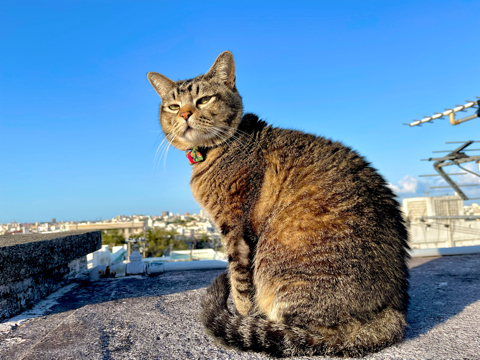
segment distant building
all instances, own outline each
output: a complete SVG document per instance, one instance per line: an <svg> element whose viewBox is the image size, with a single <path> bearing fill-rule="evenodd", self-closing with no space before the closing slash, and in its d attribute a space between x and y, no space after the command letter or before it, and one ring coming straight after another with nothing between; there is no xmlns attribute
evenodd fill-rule
<svg viewBox="0 0 480 360"><path fill-rule="evenodd" d="M407 198L403 199L403 210L409 221L415 221L426 216L454 216L463 215L463 201L460 197L454 196L444 196L442 197L423 197Z"/></svg>
<svg viewBox="0 0 480 360"><path fill-rule="evenodd" d="M146 222L140 221L127 221L129 222L105 223L100 222L94 223L89 223L91 222L84 223L68 224L65 226L67 231L84 230L102 230L106 231L111 230L118 230L125 238L129 238L131 235L135 235L142 234L146 227Z"/></svg>
<svg viewBox="0 0 480 360"><path fill-rule="evenodd" d="M164 221L156 221L153 223L153 227L165 228L167 225L168 224Z"/></svg>
<svg viewBox="0 0 480 360"><path fill-rule="evenodd" d="M474 203L469 206L465 206L464 209L464 214L467 215L480 215L480 208L479 204L475 203Z"/></svg>
<svg viewBox="0 0 480 360"><path fill-rule="evenodd" d="M444 196L442 197L427 197L407 198L403 199L403 204L402 208L408 225L410 247L414 249L417 248L436 248L462 246L480 245L480 216L470 215L466 215L463 204L463 200L457 196Z"/></svg>

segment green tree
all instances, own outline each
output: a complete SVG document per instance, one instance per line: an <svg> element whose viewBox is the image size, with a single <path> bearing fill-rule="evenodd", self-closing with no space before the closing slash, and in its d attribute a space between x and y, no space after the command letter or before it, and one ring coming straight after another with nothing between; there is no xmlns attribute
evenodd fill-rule
<svg viewBox="0 0 480 360"><path fill-rule="evenodd" d="M173 231L168 231L161 229L149 229L145 232L145 236L147 245L147 249L148 257L158 257L162 256L165 250L172 245L173 250L184 250L188 249L188 245L185 237L179 235Z"/></svg>
<svg viewBox="0 0 480 360"><path fill-rule="evenodd" d="M168 223L183 225L187 225L185 224L189 221L185 220L177 219L171 222Z"/></svg>
<svg viewBox="0 0 480 360"><path fill-rule="evenodd" d="M112 250L113 246L125 245L125 239L118 229L114 229L112 230L106 230L102 231L102 245L108 245L110 251Z"/></svg>
<svg viewBox="0 0 480 360"><path fill-rule="evenodd" d="M202 234L200 240L199 238L196 242L196 249L200 249L211 248L211 239L206 234Z"/></svg>

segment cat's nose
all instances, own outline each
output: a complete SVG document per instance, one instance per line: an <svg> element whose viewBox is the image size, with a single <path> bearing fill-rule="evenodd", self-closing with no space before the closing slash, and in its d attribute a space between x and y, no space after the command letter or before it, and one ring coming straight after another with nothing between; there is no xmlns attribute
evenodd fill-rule
<svg viewBox="0 0 480 360"><path fill-rule="evenodd" d="M191 115L192 115L194 110L192 106L189 104L185 104L180 108L179 113L180 117L185 118L183 119L188 120Z"/></svg>
<svg viewBox="0 0 480 360"><path fill-rule="evenodd" d="M186 120L192 115L192 112L190 111L187 111L183 112L179 115L182 117Z"/></svg>

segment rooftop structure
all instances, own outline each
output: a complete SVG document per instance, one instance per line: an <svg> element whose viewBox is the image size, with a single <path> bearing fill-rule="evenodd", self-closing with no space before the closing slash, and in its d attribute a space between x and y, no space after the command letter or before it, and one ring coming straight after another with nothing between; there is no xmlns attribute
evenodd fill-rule
<svg viewBox="0 0 480 360"><path fill-rule="evenodd" d="M83 279L61 288L30 310L0 323L0 359L44 360L57 359L269 359L269 357L254 353L244 353L219 347L204 333L198 317L200 302L206 288L223 270L195 270L191 271L174 271L155 276L129 276L121 278L104 278L94 282ZM480 350L480 260L480 254L423 258L413 258L409 264L411 271L409 294L411 298L408 317L409 326L403 342L375 354L369 355L365 359L466 359L478 358Z"/></svg>
<svg viewBox="0 0 480 360"><path fill-rule="evenodd" d="M468 246L476 246L480 245L480 216L473 214L465 214L463 200L457 196L445 196L441 197L424 197L406 198L402 199L403 205L402 207L406 218L408 219L407 226L409 233L409 241L411 249L441 248L448 248Z"/></svg>

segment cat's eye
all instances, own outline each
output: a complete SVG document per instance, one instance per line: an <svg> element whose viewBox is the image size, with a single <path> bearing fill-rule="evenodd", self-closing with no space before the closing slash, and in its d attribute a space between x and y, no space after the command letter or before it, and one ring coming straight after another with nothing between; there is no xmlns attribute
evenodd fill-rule
<svg viewBox="0 0 480 360"><path fill-rule="evenodd" d="M206 96L202 98L197 101L197 105L203 105L208 103L212 97L213 96Z"/></svg>
<svg viewBox="0 0 480 360"><path fill-rule="evenodd" d="M178 105L171 105L167 107L170 108L168 109L175 111L179 110L180 106Z"/></svg>

